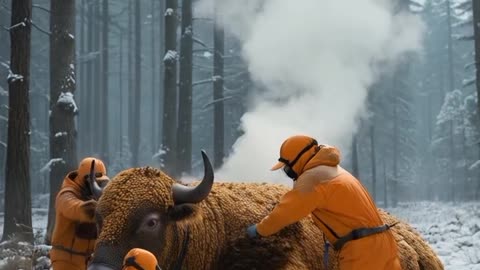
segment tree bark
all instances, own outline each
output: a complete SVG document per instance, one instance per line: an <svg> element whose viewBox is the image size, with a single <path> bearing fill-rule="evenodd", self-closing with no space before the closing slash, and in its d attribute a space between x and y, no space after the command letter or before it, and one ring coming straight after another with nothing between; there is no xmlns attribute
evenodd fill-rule
<svg viewBox="0 0 480 270"><path fill-rule="evenodd" d="M399 143L399 135L398 120L399 122L397 108L398 104L397 97L394 96L393 99L393 141L393 177L391 185L392 195L392 203L393 207L396 207L398 198L398 173L399 153L398 149ZM394 89L398 88L398 84L394 83ZM398 81L398 78L394 78L394 82Z"/></svg>
<svg viewBox="0 0 480 270"><path fill-rule="evenodd" d="M449 87L448 92L453 91L455 88L454 66L453 59L453 44L452 29L451 14L450 0L446 0L445 5L446 3L447 23L448 45L447 43L448 53L447 55L448 59L448 73Z"/></svg>
<svg viewBox="0 0 480 270"><path fill-rule="evenodd" d="M157 148L158 141L156 137L157 127L157 123L156 118L158 114L156 112L157 105L156 107L157 100L156 97L157 93L156 82L156 64L158 60L157 57L157 51L155 45L156 34L155 31L155 3L158 0L152 0L151 3L151 36L151 51L152 55L151 60L151 113L150 111L151 119L151 139L150 143L153 150L153 155Z"/></svg>
<svg viewBox="0 0 480 270"><path fill-rule="evenodd" d="M223 100L224 74L224 50L225 36L223 27L219 24L217 16L215 16L214 31L214 64L213 87L214 113L214 137L213 141L214 149L214 168L216 169L221 167L223 163L225 138L224 125L224 104ZM217 14L217 1L215 1L215 14Z"/></svg>
<svg viewBox="0 0 480 270"><path fill-rule="evenodd" d="M78 101L79 105L83 108L88 104L87 100L87 96L86 73L88 72L86 66L86 62L82 61L79 63L77 63L78 76L79 78L78 82L77 87L80 92L78 96ZM79 53L80 56L85 57L86 51L85 41L87 40L85 33L85 20L86 14L85 9L87 0L81 0L80 7L80 27L79 40L76 41L80 44ZM87 110L83 110L78 116L78 131L79 135L78 140L79 145L84 146L88 143L87 142L88 135L86 132L88 120ZM84 147L80 147L78 155L83 156L88 153Z"/></svg>
<svg viewBox="0 0 480 270"><path fill-rule="evenodd" d="M135 29L135 52L134 75L134 81L135 85L134 88L135 94L130 98L133 98L133 111L132 142L132 166L137 167L139 164L139 157L140 135L140 108L141 86L141 23L140 0L136 0L134 5L135 13L134 21Z"/></svg>
<svg viewBox="0 0 480 270"><path fill-rule="evenodd" d="M10 72L14 75L8 77L9 91L9 117L6 168L5 195L5 204L4 227L2 241L8 240L12 237L19 241L26 241L33 243L32 219L31 214L30 179L30 143L29 86L30 78L31 26L32 4L32 0L12 0L10 37L11 43Z"/></svg>
<svg viewBox="0 0 480 270"><path fill-rule="evenodd" d="M163 169L168 173L172 175L176 174L176 150L177 121L176 117L177 107L177 95L176 91L177 67L176 36L177 22L177 0L166 0L165 13L165 55L163 60L164 64L164 88L163 109L164 107L162 126L162 147L165 152L163 159Z"/></svg>
<svg viewBox="0 0 480 270"><path fill-rule="evenodd" d="M102 102L100 106L101 110L101 118L102 120L100 136L101 142L102 159L107 167L109 163L109 123L108 119L109 113L108 107L109 101L108 96L109 98L109 47L109 42L108 38L109 34L109 7L108 0L103 0L102 3L102 49L101 53L102 71L102 86L100 90L102 95Z"/></svg>
<svg viewBox="0 0 480 270"><path fill-rule="evenodd" d="M352 160L352 174L356 177L358 178L359 176L358 156L357 141L357 135L356 133L353 137L352 146L352 156L351 154Z"/></svg>
<svg viewBox="0 0 480 270"><path fill-rule="evenodd" d="M68 172L76 169L77 161L76 138L76 129L74 119L78 109L73 101L73 95L75 92L75 72L74 68L75 56L75 0L53 0L51 1L50 42L50 108L51 112L50 119L50 156L51 160L58 159L59 161L51 163L50 180L50 193L49 216L47 230L47 243L49 243L55 220L55 213L54 208L56 195L64 178ZM71 102L66 99L71 94Z"/></svg>
<svg viewBox="0 0 480 270"><path fill-rule="evenodd" d="M473 18L474 33L475 47L475 57L476 77L476 81L477 103L477 115L480 115L480 2L477 0L472 0ZM477 186L477 190L476 194L480 194L480 181ZM478 121L477 126L480 130L480 117L477 117ZM480 157L480 147L476 146L478 147L479 155Z"/></svg>
<svg viewBox="0 0 480 270"><path fill-rule="evenodd" d="M87 29L88 35L87 50L90 55L88 63L86 65L87 68L86 75L85 103L89 106L85 108L86 128L86 133L87 153L92 153L94 146L94 135L93 133L95 129L95 117L93 109L93 95L95 87L94 76L94 66L95 58L91 59L90 57L94 52L94 30L95 26L94 22L95 18L94 13L94 2L88 1L88 9L87 13L88 19L88 25Z"/></svg>
<svg viewBox="0 0 480 270"><path fill-rule="evenodd" d="M129 0L128 9L128 26L127 41L128 39L127 50L128 53L127 58L127 73L128 83L127 96L130 97L127 101L128 107L128 120L127 131L129 151L131 155L133 152L133 144L134 110L134 99L135 91L133 81L133 64L134 60L133 53L134 49L133 40L133 29L134 13L133 2ZM133 159L128 161L132 164Z"/></svg>
<svg viewBox="0 0 480 270"><path fill-rule="evenodd" d="M96 56L94 62L94 72L93 76L94 80L94 86L91 96L93 100L91 109L93 113L92 121L94 125L92 128L93 139L94 137L92 153L96 155L101 156L102 152L102 141L101 137L103 132L99 132L99 127L103 127L102 118L101 114L102 112L101 106L103 105L102 100L102 82L101 77L102 67L101 62L102 58L101 47L101 5L100 1L94 1L94 22L92 31L94 32L94 49Z"/></svg>
<svg viewBox="0 0 480 270"><path fill-rule="evenodd" d="M8 75L8 70L9 69L0 64L0 186L2 190L4 186L4 179L6 155L7 133L8 105L7 107L8 101L8 85L5 79ZM0 63L8 63L10 56L10 50L9 46L10 44L10 40L9 33L6 31L0 30L0 39L4 42L0 42ZM9 12L5 9L0 8L0 24L5 26L9 25L11 17ZM9 1L4 5L10 6Z"/></svg>
<svg viewBox="0 0 480 270"><path fill-rule="evenodd" d="M373 124L370 127L370 136L371 152L372 172L372 196L374 201L376 201L376 179L377 181L376 174L376 162L375 143L375 128Z"/></svg>
<svg viewBox="0 0 480 270"><path fill-rule="evenodd" d="M192 0L182 0L182 7L181 32L180 64L179 85L179 107L178 111L179 115L178 120L178 141L177 143L178 157L177 161L179 174L185 173L187 174L191 173L192 140L192 75L193 41L192 8Z"/></svg>

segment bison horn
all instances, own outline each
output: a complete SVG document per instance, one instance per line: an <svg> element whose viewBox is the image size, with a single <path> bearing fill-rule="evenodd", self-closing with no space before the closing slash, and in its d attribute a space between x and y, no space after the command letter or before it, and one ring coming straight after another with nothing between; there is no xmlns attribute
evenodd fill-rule
<svg viewBox="0 0 480 270"><path fill-rule="evenodd" d="M103 189L99 186L96 180L95 171L95 160L92 160L91 166L90 173L88 180L90 187L92 193L95 200L98 200L102 194L103 193Z"/></svg>
<svg viewBox="0 0 480 270"><path fill-rule="evenodd" d="M214 174L212 166L206 153L202 150L201 152L204 164L204 175L203 179L200 184L194 187L185 186L180 184L174 184L172 188L173 198L175 204L192 203L196 203L200 202L206 198L209 194L213 185L214 179Z"/></svg>

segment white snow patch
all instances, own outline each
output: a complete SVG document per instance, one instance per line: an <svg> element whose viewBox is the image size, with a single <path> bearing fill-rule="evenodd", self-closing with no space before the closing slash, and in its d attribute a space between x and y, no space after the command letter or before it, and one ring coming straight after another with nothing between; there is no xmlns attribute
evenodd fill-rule
<svg viewBox="0 0 480 270"><path fill-rule="evenodd" d="M58 132L53 136L56 138L63 136L67 136L68 133L66 132Z"/></svg>
<svg viewBox="0 0 480 270"><path fill-rule="evenodd" d="M476 170L480 168L480 160L478 160L472 164L469 168L469 170Z"/></svg>
<svg viewBox="0 0 480 270"><path fill-rule="evenodd" d="M78 108L75 102L73 94L70 92L62 92L59 97L57 101L57 104L60 104L65 105L72 110L73 113L76 113L78 110Z"/></svg>
<svg viewBox="0 0 480 270"><path fill-rule="evenodd" d="M173 9L169 8L167 9L166 10L164 14L164 16L172 16L174 12Z"/></svg>
<svg viewBox="0 0 480 270"><path fill-rule="evenodd" d="M176 61L178 58L178 53L174 50L168 50L165 55L163 61L165 62Z"/></svg>
<svg viewBox="0 0 480 270"><path fill-rule="evenodd" d="M9 73L7 77L7 81L10 83L12 83L18 80L21 81L23 81L24 78L23 75L18 74L14 74L10 69L9 72Z"/></svg>

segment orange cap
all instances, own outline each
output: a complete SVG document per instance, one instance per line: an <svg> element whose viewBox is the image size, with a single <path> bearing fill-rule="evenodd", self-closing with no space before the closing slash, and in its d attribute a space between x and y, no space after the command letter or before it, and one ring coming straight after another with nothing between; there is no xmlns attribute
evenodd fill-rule
<svg viewBox="0 0 480 270"><path fill-rule="evenodd" d="M109 180L104 163L99 159L91 157L88 157L83 159L80 163L77 171L78 173L78 177L82 180L85 176L90 174L91 165L93 160L95 160L95 173L97 181Z"/></svg>
<svg viewBox="0 0 480 270"><path fill-rule="evenodd" d="M290 162L294 161L303 149L315 141L312 137L301 135L298 135L287 138L282 144L280 150L280 158L284 160L288 160ZM278 161L271 169L272 171L280 169L287 164L282 161Z"/></svg>
<svg viewBox="0 0 480 270"><path fill-rule="evenodd" d="M155 270L159 269L157 260L155 256L150 252L146 250L138 248L134 248L129 251L126 255L124 259L124 263L123 270L138 270L140 266L143 270Z"/></svg>

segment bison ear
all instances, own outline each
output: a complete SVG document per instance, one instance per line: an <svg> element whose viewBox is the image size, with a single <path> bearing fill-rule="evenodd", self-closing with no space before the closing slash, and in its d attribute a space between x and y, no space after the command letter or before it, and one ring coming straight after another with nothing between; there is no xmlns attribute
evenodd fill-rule
<svg viewBox="0 0 480 270"><path fill-rule="evenodd" d="M195 219L199 218L201 210L196 204L179 204L181 205L176 205L169 208L168 210L168 214L169 220L176 222L181 221L192 221Z"/></svg>

